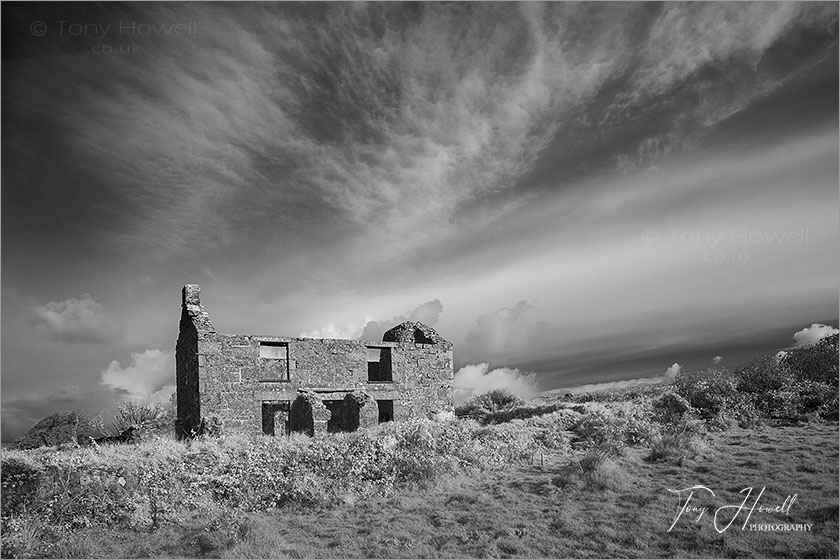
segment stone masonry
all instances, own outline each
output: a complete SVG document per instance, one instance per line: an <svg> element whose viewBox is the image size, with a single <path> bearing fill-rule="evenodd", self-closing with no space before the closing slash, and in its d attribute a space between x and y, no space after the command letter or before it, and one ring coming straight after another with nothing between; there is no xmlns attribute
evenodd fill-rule
<svg viewBox="0 0 840 560"><path fill-rule="evenodd" d="M203 432L216 433L244 432L278 435L296 431L312 435L325 432L350 431L382 422L427 416L453 408L453 346L424 323L407 321L387 331L379 342L355 340L224 334L217 332L200 301L200 286L189 283L183 287L179 338L176 347L178 435L183 438Z"/></svg>

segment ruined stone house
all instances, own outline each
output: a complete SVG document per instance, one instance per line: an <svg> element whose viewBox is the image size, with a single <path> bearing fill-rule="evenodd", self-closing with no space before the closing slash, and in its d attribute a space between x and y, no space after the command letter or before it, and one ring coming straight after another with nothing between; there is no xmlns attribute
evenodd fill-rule
<svg viewBox="0 0 840 560"><path fill-rule="evenodd" d="M433 413L452 409L453 383L453 362L452 345L424 323L407 321L388 330L379 342L337 339L322 339L260 335L224 334L217 332L200 301L200 286L190 283L183 288L180 327L176 348L178 434L183 437L205 431L260 433L276 435L297 431L311 434L338 431L349 431L383 422L428 416Z"/></svg>

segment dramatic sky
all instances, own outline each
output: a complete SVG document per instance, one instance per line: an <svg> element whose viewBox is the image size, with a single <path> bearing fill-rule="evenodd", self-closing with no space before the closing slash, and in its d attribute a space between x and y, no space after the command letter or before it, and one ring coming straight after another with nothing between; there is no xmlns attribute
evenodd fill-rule
<svg viewBox="0 0 840 560"><path fill-rule="evenodd" d="M819 337L838 325L838 9L836 3L562 3L28 4L2 3L2 433L6 440L56 409L103 410L121 400L166 401L172 389L181 285L197 282L216 328L223 332L379 339L385 329L406 318L423 319L454 344L460 384L471 388L501 377L545 389L658 377L681 368L723 367Z"/></svg>

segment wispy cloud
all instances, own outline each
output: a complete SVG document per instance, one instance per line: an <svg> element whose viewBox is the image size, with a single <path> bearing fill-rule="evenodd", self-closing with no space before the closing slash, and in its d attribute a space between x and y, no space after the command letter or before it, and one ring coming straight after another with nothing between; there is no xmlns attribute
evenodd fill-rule
<svg viewBox="0 0 840 560"><path fill-rule="evenodd" d="M712 92L695 76L711 65L742 61L747 69L794 26L816 26L837 9L794 5L666 5L657 16L644 6L596 7L569 5L424 5L412 8L373 4L362 8L335 4L299 11L261 4L235 13L221 5L169 5L149 18L170 20L191 18L198 23L196 36L156 38L136 57L90 57L74 67L79 76L56 109L62 124L77 132L73 144L113 185L102 203L132 209L108 223L102 241L121 249L132 248L162 254L202 253L246 241L287 238L279 251L289 254L317 221L321 243L338 234L388 240L373 260L390 258L453 233L455 216L480 206L472 220L491 219L507 207L484 204L495 193L510 191L535 164L558 134L582 118L591 120L582 138L588 142L632 112L645 112L652 99L687 83L706 100ZM721 118L712 112L731 113L776 84L769 79L739 81L725 99L684 109L705 126ZM671 150L691 131L676 123L653 131L639 142L639 157ZM595 99L609 83L608 104ZM616 90L615 75L628 75L627 82Z"/></svg>
<svg viewBox="0 0 840 560"><path fill-rule="evenodd" d="M71 298L59 301L52 301L33 308L30 323L39 333L54 341L69 343L91 343L98 344L110 343L120 340L123 335L123 327L106 315L103 306L97 302L88 294L84 294L81 299Z"/></svg>

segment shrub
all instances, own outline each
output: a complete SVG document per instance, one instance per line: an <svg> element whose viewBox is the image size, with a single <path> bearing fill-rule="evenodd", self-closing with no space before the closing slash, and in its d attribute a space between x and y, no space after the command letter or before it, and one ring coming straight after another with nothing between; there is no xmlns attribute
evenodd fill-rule
<svg viewBox="0 0 840 560"><path fill-rule="evenodd" d="M524 400L504 389L497 389L475 396L463 404L455 408L455 414L459 417L467 417L482 418L489 414L508 409L523 404Z"/></svg>
<svg viewBox="0 0 840 560"><path fill-rule="evenodd" d="M667 386L660 384L651 384L649 385L641 385L620 389L599 391L577 394L573 399L574 402L606 402L629 401L644 400L648 398L658 396L667 390Z"/></svg>
<svg viewBox="0 0 840 560"><path fill-rule="evenodd" d="M753 394L757 394L780 389L793 381L793 375L788 366L772 357L755 358L735 369L735 375L738 391Z"/></svg>
<svg viewBox="0 0 840 560"><path fill-rule="evenodd" d="M41 557L38 550L43 544L44 521L36 515L26 514L8 517L4 514L0 522L0 534L2 534L0 554L4 558L36 558Z"/></svg>
<svg viewBox="0 0 840 560"><path fill-rule="evenodd" d="M820 417L826 420L837 420L840 413L840 403L838 398L840 395L835 392L832 397L828 400L819 408L818 413Z"/></svg>
<svg viewBox="0 0 840 560"><path fill-rule="evenodd" d="M43 474L40 469L20 459L10 458L2 461L2 467L0 467L0 477L2 481L2 493L0 493L0 503L2 503L2 516L7 516L25 510L35 499Z"/></svg>
<svg viewBox="0 0 840 560"><path fill-rule="evenodd" d="M611 446L594 446L586 451L579 459L575 459L559 469L558 475L551 480L551 484L563 488L578 485L590 488L603 488L620 489L627 485L628 475L615 460L621 453Z"/></svg>
<svg viewBox="0 0 840 560"><path fill-rule="evenodd" d="M756 395L742 394L729 408L725 414L726 420L723 424L728 424L729 420L737 423L739 427L746 428L762 425L764 416L760 410L756 407Z"/></svg>
<svg viewBox="0 0 840 560"><path fill-rule="evenodd" d="M609 444L622 444L624 439L620 424L612 417L601 411L595 411L584 415L576 424L571 427L571 431L584 440L594 446Z"/></svg>
<svg viewBox="0 0 840 560"><path fill-rule="evenodd" d="M540 405L515 405L503 409L484 413L476 417L484 424L509 422L513 420L522 419L520 420L551 414L566 409L567 403L557 402L553 403Z"/></svg>
<svg viewBox="0 0 840 560"><path fill-rule="evenodd" d="M165 407L160 404L141 404L130 401L126 401L119 404L114 416L114 425L116 432L120 433L132 426L148 433L162 434L171 431L174 425L174 411L169 407Z"/></svg>
<svg viewBox="0 0 840 560"><path fill-rule="evenodd" d="M704 447L703 443L696 434L684 433L669 433L655 439L652 443L647 460L657 462L663 461L670 462L681 465L683 460L696 457Z"/></svg>
<svg viewBox="0 0 840 560"><path fill-rule="evenodd" d="M757 399L761 410L770 417L778 420L791 421L797 421L804 415L813 414L826 419L836 417L837 399L838 392L836 387L825 383L803 380L790 384L780 389L759 395Z"/></svg>
<svg viewBox="0 0 840 560"><path fill-rule="evenodd" d="M815 344L793 349L788 352L780 361L792 371L797 380L817 381L836 385L838 381L838 333L832 336L826 337Z"/></svg>
<svg viewBox="0 0 840 560"><path fill-rule="evenodd" d="M291 503L328 505L342 502L349 503L374 495L388 495L407 485L425 487L445 476L480 469L495 469L532 456L535 449L566 445L563 437L552 438L549 431L563 424L559 416L556 422L522 429L521 423L481 426L470 419L443 423L425 420L391 423L353 433L279 438L256 436L203 437L186 443L169 438L150 438L135 445L90 447L62 450L50 449L27 455L22 451L4 451L4 473L3 502L7 504L26 501L26 510L57 526L73 528L104 526L154 527L166 523L183 523L187 516L220 510L235 512L260 511ZM24 473L34 488L28 494L10 484L14 472Z"/></svg>
<svg viewBox="0 0 840 560"><path fill-rule="evenodd" d="M699 430L699 423L697 419L695 410L687 400L679 394L671 392L667 392L652 403L652 416L655 421L662 425L662 429L669 433L693 433Z"/></svg>
<svg viewBox="0 0 840 560"><path fill-rule="evenodd" d="M762 396L763 407L771 418L786 420L790 420L795 419L799 414L800 404L800 399L798 393L790 388L769 392Z"/></svg>
<svg viewBox="0 0 840 560"><path fill-rule="evenodd" d="M796 382L791 386L792 390L798 394L799 400L799 412L803 414L821 410L826 404L830 409L832 401L837 401L838 391L836 386L827 383L805 380Z"/></svg>
<svg viewBox="0 0 840 560"><path fill-rule="evenodd" d="M674 385L676 392L688 401L692 408L696 409L701 417L705 419L714 419L720 416L737 402L738 396L735 382L731 374L726 370L709 369L704 371L687 372L678 374Z"/></svg>
<svg viewBox="0 0 840 560"><path fill-rule="evenodd" d="M645 407L633 407L629 412L622 409L607 411L595 411L587 413L575 424L569 428L573 432L589 446L611 446L617 449L621 449L626 445L633 445L647 441L657 433L658 429L653 423L651 417L651 411Z"/></svg>

